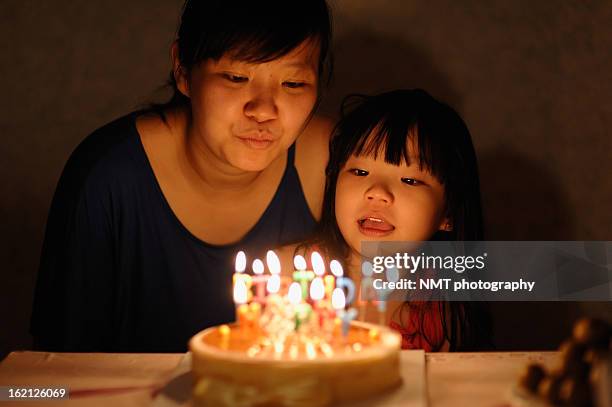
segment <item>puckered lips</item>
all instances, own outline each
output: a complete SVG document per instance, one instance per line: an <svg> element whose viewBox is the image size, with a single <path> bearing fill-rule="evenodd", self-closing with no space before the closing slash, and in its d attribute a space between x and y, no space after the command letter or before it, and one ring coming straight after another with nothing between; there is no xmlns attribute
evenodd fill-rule
<svg viewBox="0 0 612 407"><path fill-rule="evenodd" d="M251 148L259 150L263 150L269 147L277 139L270 132L264 131L262 132L258 131L253 132L243 133L236 136L242 143Z"/></svg>
<svg viewBox="0 0 612 407"><path fill-rule="evenodd" d="M382 237L386 236L390 234L395 230L395 226L388 221L383 216L376 214L372 214L361 217L357 221L358 227L361 233L364 235L372 237Z"/></svg>

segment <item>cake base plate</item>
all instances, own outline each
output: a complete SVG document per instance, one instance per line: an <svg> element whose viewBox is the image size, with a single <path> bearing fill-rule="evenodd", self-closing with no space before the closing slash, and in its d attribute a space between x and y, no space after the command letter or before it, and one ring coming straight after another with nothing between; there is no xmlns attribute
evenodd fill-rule
<svg viewBox="0 0 612 407"><path fill-rule="evenodd" d="M425 407L427 403L425 380L425 353L421 350L406 350L400 352L400 365L402 384L384 394L371 397L359 403L351 403L350 407ZM191 371L191 354L187 353L183 357L166 385L156 394L152 406L157 407L191 407L192 378ZM337 406L347 407L348 403Z"/></svg>

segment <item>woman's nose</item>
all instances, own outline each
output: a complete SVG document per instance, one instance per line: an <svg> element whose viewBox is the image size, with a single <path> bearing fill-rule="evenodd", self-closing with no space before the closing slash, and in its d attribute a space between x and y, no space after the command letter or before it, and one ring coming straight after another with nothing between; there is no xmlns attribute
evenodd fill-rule
<svg viewBox="0 0 612 407"><path fill-rule="evenodd" d="M252 93L244 108L244 112L246 116L260 123L275 119L278 117L278 107L276 102L274 93L271 89L261 88L257 88Z"/></svg>
<svg viewBox="0 0 612 407"><path fill-rule="evenodd" d="M393 195L389 189L384 185L380 183L375 183L367 190L365 196L367 200L374 204L378 204L389 205L393 202Z"/></svg>

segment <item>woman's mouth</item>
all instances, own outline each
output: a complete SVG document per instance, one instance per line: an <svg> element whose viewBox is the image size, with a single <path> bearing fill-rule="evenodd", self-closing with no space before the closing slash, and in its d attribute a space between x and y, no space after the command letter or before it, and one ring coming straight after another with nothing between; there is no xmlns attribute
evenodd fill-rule
<svg viewBox="0 0 612 407"><path fill-rule="evenodd" d="M386 236L390 234L395 230L394 226L381 217L367 216L362 218L357 221L360 232L364 235L372 237L382 237Z"/></svg>
<svg viewBox="0 0 612 407"><path fill-rule="evenodd" d="M261 150L268 148L274 141L275 140L265 138L245 137L238 137L239 140L243 143L249 147L254 149Z"/></svg>

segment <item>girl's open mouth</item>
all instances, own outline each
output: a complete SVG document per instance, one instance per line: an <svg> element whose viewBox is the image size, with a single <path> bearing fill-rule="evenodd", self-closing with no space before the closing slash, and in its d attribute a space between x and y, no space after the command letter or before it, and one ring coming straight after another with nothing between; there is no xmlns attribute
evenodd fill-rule
<svg viewBox="0 0 612 407"><path fill-rule="evenodd" d="M357 221L359 229L361 233L367 236L375 237L379 237L386 236L392 233L395 229L395 227L384 219L379 217L366 216L362 218Z"/></svg>

